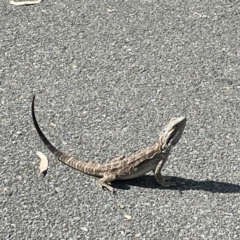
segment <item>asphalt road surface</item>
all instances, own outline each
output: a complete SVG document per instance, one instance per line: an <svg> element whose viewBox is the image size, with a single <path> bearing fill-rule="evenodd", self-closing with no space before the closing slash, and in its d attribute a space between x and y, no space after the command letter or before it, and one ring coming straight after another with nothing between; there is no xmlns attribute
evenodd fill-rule
<svg viewBox="0 0 240 240"><path fill-rule="evenodd" d="M32 6L12 6L5 0L0 2L0 139L0 239L189 239L240 239L240 44L240 1L235 1L106 1L90 0L86 1L46 0ZM131 153L156 141L162 128L173 116L187 116L187 125L183 135L163 169L164 174L174 176L177 186L170 189L159 186L151 173L138 179L113 183L118 192L114 195L98 187L96 178L81 173L59 162L42 144L33 126L30 111L32 95L36 94L36 116L45 134L57 147L86 161L106 162L114 156ZM49 158L49 168L45 178L38 177L39 158L35 151L42 151Z"/></svg>

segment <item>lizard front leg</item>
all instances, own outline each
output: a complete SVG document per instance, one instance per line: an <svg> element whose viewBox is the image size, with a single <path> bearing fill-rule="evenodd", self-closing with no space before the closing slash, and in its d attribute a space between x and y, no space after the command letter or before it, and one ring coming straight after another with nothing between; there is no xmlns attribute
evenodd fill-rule
<svg viewBox="0 0 240 240"><path fill-rule="evenodd" d="M177 185L173 182L172 182L170 177L166 177L162 176L161 171L164 164L166 160L167 159L164 159L160 161L154 171L154 174L155 178L159 184L160 184L165 187L175 186Z"/></svg>
<svg viewBox="0 0 240 240"><path fill-rule="evenodd" d="M100 185L103 188L104 187L108 190L114 193L114 188L110 186L112 181L113 181L117 178L116 177L114 174L110 174L108 173L98 180L99 187Z"/></svg>

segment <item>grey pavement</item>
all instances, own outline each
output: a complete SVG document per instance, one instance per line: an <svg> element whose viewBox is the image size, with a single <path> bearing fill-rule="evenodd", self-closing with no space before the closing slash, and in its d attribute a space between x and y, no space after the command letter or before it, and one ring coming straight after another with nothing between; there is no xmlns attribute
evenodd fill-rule
<svg viewBox="0 0 240 240"><path fill-rule="evenodd" d="M0 94L0 239L191 239L240 239L240 44L240 1L235 1L96 1L43 0L40 4L28 6L14 6L3 0L0 3ZM113 156L130 153L155 142L163 126L174 116L186 116L188 120L183 136L171 155L163 170L164 174L173 176L177 183L175 188L167 189L158 185L151 173L136 180L116 182L117 195L99 189L96 178L81 173L59 162L42 144L32 124L30 110L32 95L36 94L36 115L45 134L57 147L79 158L94 162L105 162ZM49 158L49 169L45 178L38 178L39 159L35 151L42 151Z"/></svg>

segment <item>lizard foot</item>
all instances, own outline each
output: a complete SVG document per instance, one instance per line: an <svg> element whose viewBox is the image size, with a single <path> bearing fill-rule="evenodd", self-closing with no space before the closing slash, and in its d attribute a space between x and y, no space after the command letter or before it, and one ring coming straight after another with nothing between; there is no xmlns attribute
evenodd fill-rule
<svg viewBox="0 0 240 240"><path fill-rule="evenodd" d="M98 185L103 188L105 188L109 191L113 193L115 192L114 188L110 186L110 185L106 183L101 181L101 178L98 182Z"/></svg>
<svg viewBox="0 0 240 240"><path fill-rule="evenodd" d="M173 181L172 182L171 177L167 176L165 178L164 176L164 181L168 186L169 187L178 185Z"/></svg>
<svg viewBox="0 0 240 240"><path fill-rule="evenodd" d="M172 181L171 182L171 177L162 177L159 179L157 179L158 183L160 183L161 186L165 187L169 187L176 186L176 183Z"/></svg>
<svg viewBox="0 0 240 240"><path fill-rule="evenodd" d="M176 183L174 182L169 181L165 181L160 183L163 187L169 187L176 186Z"/></svg>

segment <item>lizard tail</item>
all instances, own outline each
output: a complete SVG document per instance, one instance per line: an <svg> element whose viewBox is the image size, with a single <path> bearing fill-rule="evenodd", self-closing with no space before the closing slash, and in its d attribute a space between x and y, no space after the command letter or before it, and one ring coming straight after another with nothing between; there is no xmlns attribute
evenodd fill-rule
<svg viewBox="0 0 240 240"><path fill-rule="evenodd" d="M39 136L43 142L50 151L51 152L57 157L60 159L64 154L66 157L66 154L65 154L52 145L43 133L40 128L36 119L34 108L35 95L33 95L32 106L31 110L32 114L32 117L35 128ZM70 158L70 156L67 157Z"/></svg>
<svg viewBox="0 0 240 240"><path fill-rule="evenodd" d="M33 122L36 130L39 136L43 142L50 151L52 153L62 162L67 165L73 168L90 175L93 175L101 177L102 175L101 171L98 171L98 169L101 169L100 164L98 163L85 162L80 160L78 160L64 153L51 144L50 142L43 133L40 128L36 119L34 108L34 105L35 95L33 95L32 105L31 109Z"/></svg>

